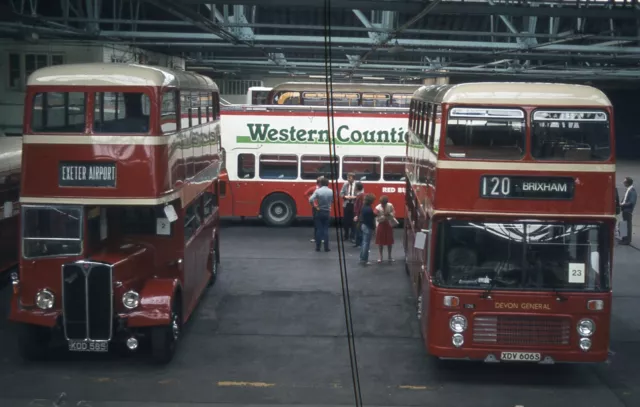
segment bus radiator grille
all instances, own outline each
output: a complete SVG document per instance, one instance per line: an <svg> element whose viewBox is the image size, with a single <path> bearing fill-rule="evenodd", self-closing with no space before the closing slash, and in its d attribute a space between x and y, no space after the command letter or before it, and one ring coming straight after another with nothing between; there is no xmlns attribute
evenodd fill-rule
<svg viewBox="0 0 640 407"><path fill-rule="evenodd" d="M570 340L571 322L569 318L561 317L520 315L498 315L496 316L476 316L473 321L473 342L479 344L526 346L549 346L568 345Z"/></svg>
<svg viewBox="0 0 640 407"><path fill-rule="evenodd" d="M112 267L101 263L83 263L73 263L62 266L63 287L62 300L63 321L65 334L68 339L86 340L110 340L112 335L113 313Z"/></svg>

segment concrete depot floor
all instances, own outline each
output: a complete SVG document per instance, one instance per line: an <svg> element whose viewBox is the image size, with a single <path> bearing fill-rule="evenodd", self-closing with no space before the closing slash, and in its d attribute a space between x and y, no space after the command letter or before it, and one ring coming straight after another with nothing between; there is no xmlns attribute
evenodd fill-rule
<svg viewBox="0 0 640 407"><path fill-rule="evenodd" d="M16 354L15 329L3 318L8 309L9 287L0 292L0 406L161 406L354 405L336 247L329 253L313 252L308 225L276 230L253 223L225 225L222 244L223 268L218 283L207 293L186 331L174 362L163 369L149 364L146 358L55 353L45 362L25 363ZM612 363L608 365L566 365L546 366L455 363L441 364L427 358L419 337L408 280L403 270L400 230L398 229L395 264L374 265L366 269L357 265L357 249L345 247L363 400L366 405L387 406L520 406L533 407L577 406L612 407L640 405L640 320L636 311L640 308L640 280L637 276L640 251L632 247L618 246L615 256L615 296L612 326Z"/></svg>

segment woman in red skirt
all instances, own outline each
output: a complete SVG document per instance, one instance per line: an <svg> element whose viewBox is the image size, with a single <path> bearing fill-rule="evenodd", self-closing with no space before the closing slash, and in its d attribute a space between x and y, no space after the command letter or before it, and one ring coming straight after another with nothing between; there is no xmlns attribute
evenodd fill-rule
<svg viewBox="0 0 640 407"><path fill-rule="evenodd" d="M392 249L394 242L393 229L398 223L395 217L395 211L393 205L388 202L388 197L384 194L380 199L380 203L375 207L376 221L377 225L375 242L379 247L379 256L378 263L383 262L383 255L384 247L387 246L388 250L388 258L389 262L393 262L392 253Z"/></svg>

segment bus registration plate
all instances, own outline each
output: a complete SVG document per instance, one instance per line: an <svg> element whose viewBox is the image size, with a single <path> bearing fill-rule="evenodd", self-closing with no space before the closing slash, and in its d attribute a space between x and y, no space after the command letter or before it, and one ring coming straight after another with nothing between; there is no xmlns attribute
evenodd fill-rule
<svg viewBox="0 0 640 407"><path fill-rule="evenodd" d="M95 341L87 340L89 341L81 340L68 340L69 351L82 352L108 352L108 342L104 341Z"/></svg>
<svg viewBox="0 0 640 407"><path fill-rule="evenodd" d="M506 361L513 361L534 362L539 362L541 359L541 353L511 352L501 352L501 360Z"/></svg>

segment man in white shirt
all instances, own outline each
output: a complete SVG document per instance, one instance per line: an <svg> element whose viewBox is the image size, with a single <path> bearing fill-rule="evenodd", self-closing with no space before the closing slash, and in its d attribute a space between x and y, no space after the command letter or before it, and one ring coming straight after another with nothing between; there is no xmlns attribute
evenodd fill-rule
<svg viewBox="0 0 640 407"><path fill-rule="evenodd" d="M620 244L624 244L627 245L631 243L632 233L632 227L633 211L635 207L637 199L637 193L633 185L633 181L630 177L626 177L623 182L623 184L626 188L626 189L622 203L620 205L621 208L623 221L626 222L626 227L627 233L625 237L621 239Z"/></svg>
<svg viewBox="0 0 640 407"><path fill-rule="evenodd" d="M350 235L353 230L353 238L355 242L355 232L353 229L354 221L354 204L356 196L355 187L355 173L348 173L347 177L347 181L342 187L340 194L340 196L343 200L343 223L344 233L343 240L350 240Z"/></svg>

